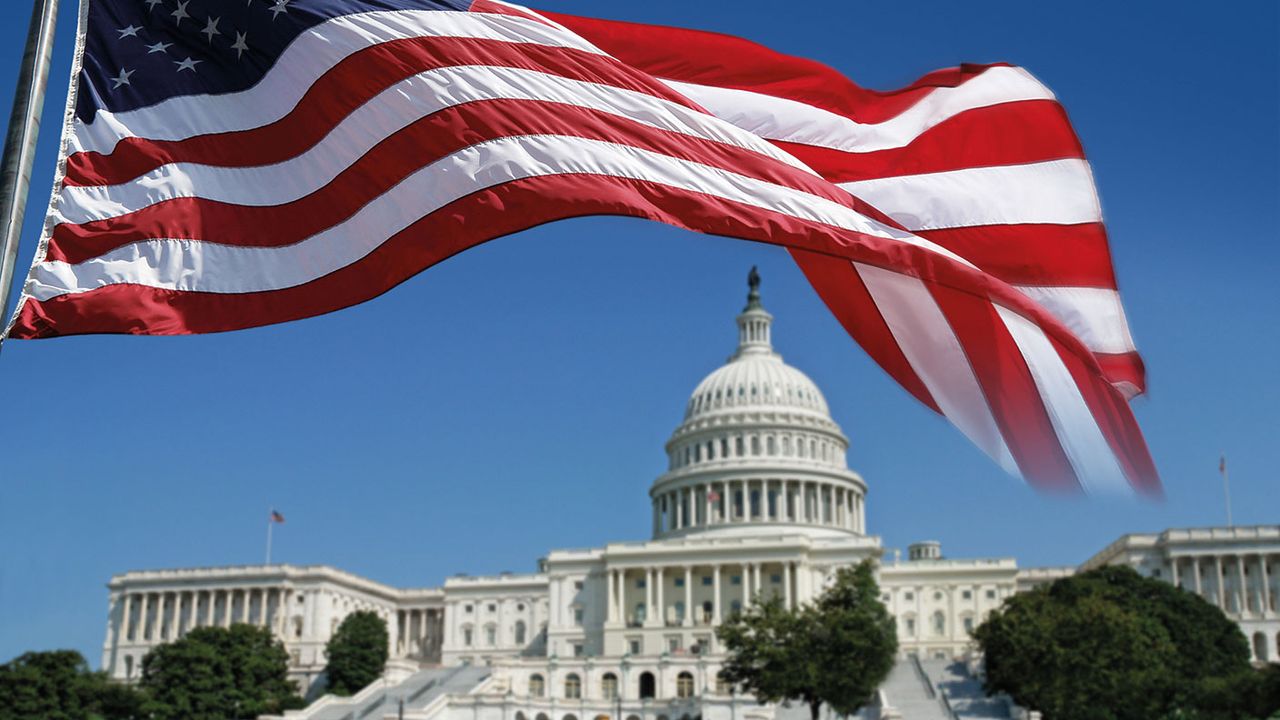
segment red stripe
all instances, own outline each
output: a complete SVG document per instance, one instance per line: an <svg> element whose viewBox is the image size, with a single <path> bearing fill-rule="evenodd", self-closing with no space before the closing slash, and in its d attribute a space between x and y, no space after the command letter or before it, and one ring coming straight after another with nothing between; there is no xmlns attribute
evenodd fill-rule
<svg viewBox="0 0 1280 720"><path fill-rule="evenodd" d="M551 26L551 24L541 17L527 9L515 7L485 0L474 0L469 7L469 12L490 14L507 15L532 20L541 24Z"/></svg>
<svg viewBox="0 0 1280 720"><path fill-rule="evenodd" d="M968 110L957 114L924 132L905 147L858 153L790 142L774 142L833 182L847 182L896 176L940 172L986 166L1021 164L1067 158L1084 158L1083 150L1060 105L1051 100L1028 100Z"/></svg>
<svg viewBox="0 0 1280 720"><path fill-rule="evenodd" d="M1105 227L1100 223L1084 223L1073 225L1034 224L994 225L919 231L915 233L959 255L1010 284L1021 285L1081 287L1116 289L1116 282Z"/></svg>
<svg viewBox="0 0 1280 720"><path fill-rule="evenodd" d="M1033 377L1019 348L993 305L983 298L931 283L925 283L946 317L964 351L999 429L1024 478L1040 489L1061 492L1080 492L1082 488L1074 469L1060 443Z"/></svg>
<svg viewBox="0 0 1280 720"><path fill-rule="evenodd" d="M1126 383L1133 386L1135 392L1126 394L1130 396L1146 392L1145 371L1145 366L1138 352L1134 352L1116 354L1107 354L1095 353L1094 357L1100 366L1105 377L1113 384Z"/></svg>
<svg viewBox="0 0 1280 720"><path fill-rule="evenodd" d="M1080 358L1051 337L1050 341L1072 376L1100 430L1107 441L1132 487L1143 494L1158 497L1163 495L1157 471L1144 438L1126 398L1105 380L1087 367Z"/></svg>
<svg viewBox="0 0 1280 720"><path fill-rule="evenodd" d="M282 246L297 242L339 223L415 171L447 155L486 140L523 135L554 134L596 139L640 148L715 167L729 167L736 173L798 189L846 206L852 202L848 195L830 184L776 160L737 147L645 126L615 114L539 101L501 100L459 105L424 118L393 134L321 189L296 201L276 206L244 206L194 198L171 199L121 216L79 225L61 224L54 228L47 259L79 263L125 245L151 238L178 238L209 241L238 246Z"/></svg>
<svg viewBox="0 0 1280 720"><path fill-rule="evenodd" d="M292 158L319 142L345 117L385 89L406 78L431 69L470 65L486 65L526 69L626 89L664 99L697 110L698 106L665 85L607 57L573 49L479 39L414 37L387 42L359 51L334 66L312 85L292 111L276 122L246 131L198 136L179 141L161 141L132 137L121 140L109 155L85 151L68 157L66 185L109 185L123 183L169 162L187 162L229 167L268 165Z"/></svg>
<svg viewBox="0 0 1280 720"><path fill-rule="evenodd" d="M941 414L941 410L907 359L853 264L847 260L828 255L791 249L792 256L829 309L850 335L885 371L917 399L931 409Z"/></svg>
<svg viewBox="0 0 1280 720"><path fill-rule="evenodd" d="M703 31L597 19L543 12L546 17L561 24L622 61L657 77L727 88L744 89L803 102L864 123L878 123L892 118L914 105L937 88L958 86L992 67L1006 64L979 65L967 64L930 73L905 88L889 91L875 91L860 87L830 67L814 61L780 53L759 44L738 37Z"/></svg>

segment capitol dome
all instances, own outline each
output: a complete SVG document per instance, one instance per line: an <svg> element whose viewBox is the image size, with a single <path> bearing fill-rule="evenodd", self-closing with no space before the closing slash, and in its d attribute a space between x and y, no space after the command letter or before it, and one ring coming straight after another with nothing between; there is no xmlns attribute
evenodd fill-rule
<svg viewBox="0 0 1280 720"><path fill-rule="evenodd" d="M746 307L737 317L739 340L736 353L697 385L687 405L683 421L666 444L669 468L652 486L654 538L708 533L722 535L757 533L762 525L821 537L864 533L865 482L845 465L848 441L832 418L820 389L802 372L784 363L771 345L772 316L761 306L758 276L753 267L749 280L750 290Z"/></svg>

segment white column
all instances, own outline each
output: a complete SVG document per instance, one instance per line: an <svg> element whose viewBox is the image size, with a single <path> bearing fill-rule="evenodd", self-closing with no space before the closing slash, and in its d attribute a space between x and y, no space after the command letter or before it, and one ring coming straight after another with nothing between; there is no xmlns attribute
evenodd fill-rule
<svg viewBox="0 0 1280 720"><path fill-rule="evenodd" d="M1260 576L1262 580L1262 609L1264 615L1271 611L1271 591L1267 555L1259 555L1260 572ZM1280 647L1276 649L1280 652Z"/></svg>
<svg viewBox="0 0 1280 720"><path fill-rule="evenodd" d="M1171 556L1172 576L1174 587L1180 589L1179 559L1175 556Z"/></svg>
<svg viewBox="0 0 1280 720"><path fill-rule="evenodd" d="M656 601L659 615L658 618L659 625L665 626L666 620L664 593L664 568L660 567L655 568L656 583Z"/></svg>
<svg viewBox="0 0 1280 720"><path fill-rule="evenodd" d="M721 589L721 565L713 565L713 624L718 625L720 624L722 616L721 606L722 602Z"/></svg>
<svg viewBox="0 0 1280 720"><path fill-rule="evenodd" d="M148 632L148 617L150 602L150 593L145 591L142 595L141 613L139 620L137 635L138 641L149 641L150 639Z"/></svg>
<svg viewBox="0 0 1280 720"><path fill-rule="evenodd" d="M1218 607L1226 612L1226 599L1224 587L1224 576L1221 557L1220 555L1215 555L1215 562L1217 582L1216 590L1217 594Z"/></svg>
<svg viewBox="0 0 1280 720"><path fill-rule="evenodd" d="M616 622L617 606L617 587L616 589L617 574L617 570L610 570L607 577L607 600L606 623L612 623Z"/></svg>
<svg viewBox="0 0 1280 720"><path fill-rule="evenodd" d="M1199 556L1193 556L1193 566L1194 586L1196 594L1203 598L1202 581L1202 574L1200 560Z"/></svg>
<svg viewBox="0 0 1280 720"><path fill-rule="evenodd" d="M1236 606L1238 611L1242 616L1246 614L1248 609L1247 604L1247 589L1246 576L1244 570L1243 555L1236 554L1236 559L1238 583L1236 592L1237 596Z"/></svg>
<svg viewBox="0 0 1280 720"><path fill-rule="evenodd" d="M789 609L793 608L792 580L793 574L791 561L783 562L782 570L783 570L782 576L784 589L784 608Z"/></svg>
<svg viewBox="0 0 1280 720"><path fill-rule="evenodd" d="M704 526L710 527L713 523L713 505L711 498L713 485L709 483L704 486L703 496L704 506Z"/></svg>
<svg viewBox="0 0 1280 720"><path fill-rule="evenodd" d="M242 589L241 622L248 625L250 606L250 596L251 590L247 589Z"/></svg>
<svg viewBox="0 0 1280 720"><path fill-rule="evenodd" d="M645 569L646 575L646 615L644 624L650 626L658 624L657 610L655 608L655 600L656 594L654 586L655 584L655 570L651 567Z"/></svg>
<svg viewBox="0 0 1280 720"><path fill-rule="evenodd" d="M133 595L125 591L121 598L122 613L121 620L121 626L116 635L116 643L119 644L129 641L129 623L132 610L132 605Z"/></svg>
<svg viewBox="0 0 1280 720"><path fill-rule="evenodd" d="M692 588L692 575L690 566L684 566L684 604L685 610L683 622L682 624L687 627L693 625Z"/></svg>

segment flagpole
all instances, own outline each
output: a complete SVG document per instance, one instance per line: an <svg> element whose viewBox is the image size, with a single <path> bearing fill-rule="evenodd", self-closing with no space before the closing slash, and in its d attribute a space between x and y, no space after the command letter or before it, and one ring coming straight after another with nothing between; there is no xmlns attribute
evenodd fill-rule
<svg viewBox="0 0 1280 720"><path fill-rule="evenodd" d="M268 516L268 526L266 548L266 566L271 564L272 537L274 521L271 512L274 511L269 511Z"/></svg>
<svg viewBox="0 0 1280 720"><path fill-rule="evenodd" d="M1225 454L1223 454L1220 464L1220 468L1223 479L1227 524L1229 528L1233 527L1229 486L1228 470L1225 459Z"/></svg>
<svg viewBox="0 0 1280 720"><path fill-rule="evenodd" d="M39 132L56 26L58 0L35 0L24 52L19 70L12 109L0 167L0 294L0 329L8 322L11 288Z"/></svg>

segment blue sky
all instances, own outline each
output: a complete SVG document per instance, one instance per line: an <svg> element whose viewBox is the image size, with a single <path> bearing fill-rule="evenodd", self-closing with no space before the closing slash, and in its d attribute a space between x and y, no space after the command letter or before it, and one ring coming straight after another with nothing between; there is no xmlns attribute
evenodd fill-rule
<svg viewBox="0 0 1280 720"><path fill-rule="evenodd" d="M869 483L868 526L891 547L926 538L941 540L948 556L1015 556L1022 565L1076 564L1123 533L1222 523L1224 514L1217 455L1228 453L1237 523L1279 523L1280 407L1280 283L1280 6L1268 0L1209 10L1205 3L848 2L771 3L657 0L634 4L545 0L544 9L724 31L824 61L871 88L895 88L932 69L962 62L1010 61L1027 67L1059 93L1094 166L1134 335L1148 363L1150 394L1135 406L1169 494L1164 502L1045 498L1003 474L952 428L909 398L846 336L782 250L623 219L583 219L545 226L465 252L368 304L317 319L231 334L178 338L89 337L7 344L0 364L0 662L28 649L76 648L97 664L104 632L109 576L134 568L262 563L268 508L278 507L288 519L275 535L276 561L330 564L399 586L433 586L455 572L528 571L547 549L644 538L649 528L648 484L666 467L662 447L696 382L731 353L747 268L759 264L781 354L816 380L852 443L849 461ZM28 266L51 179L74 28L74 1L65 0L19 272ZM26 2L0 6L0 98L11 99L27 18Z"/></svg>

